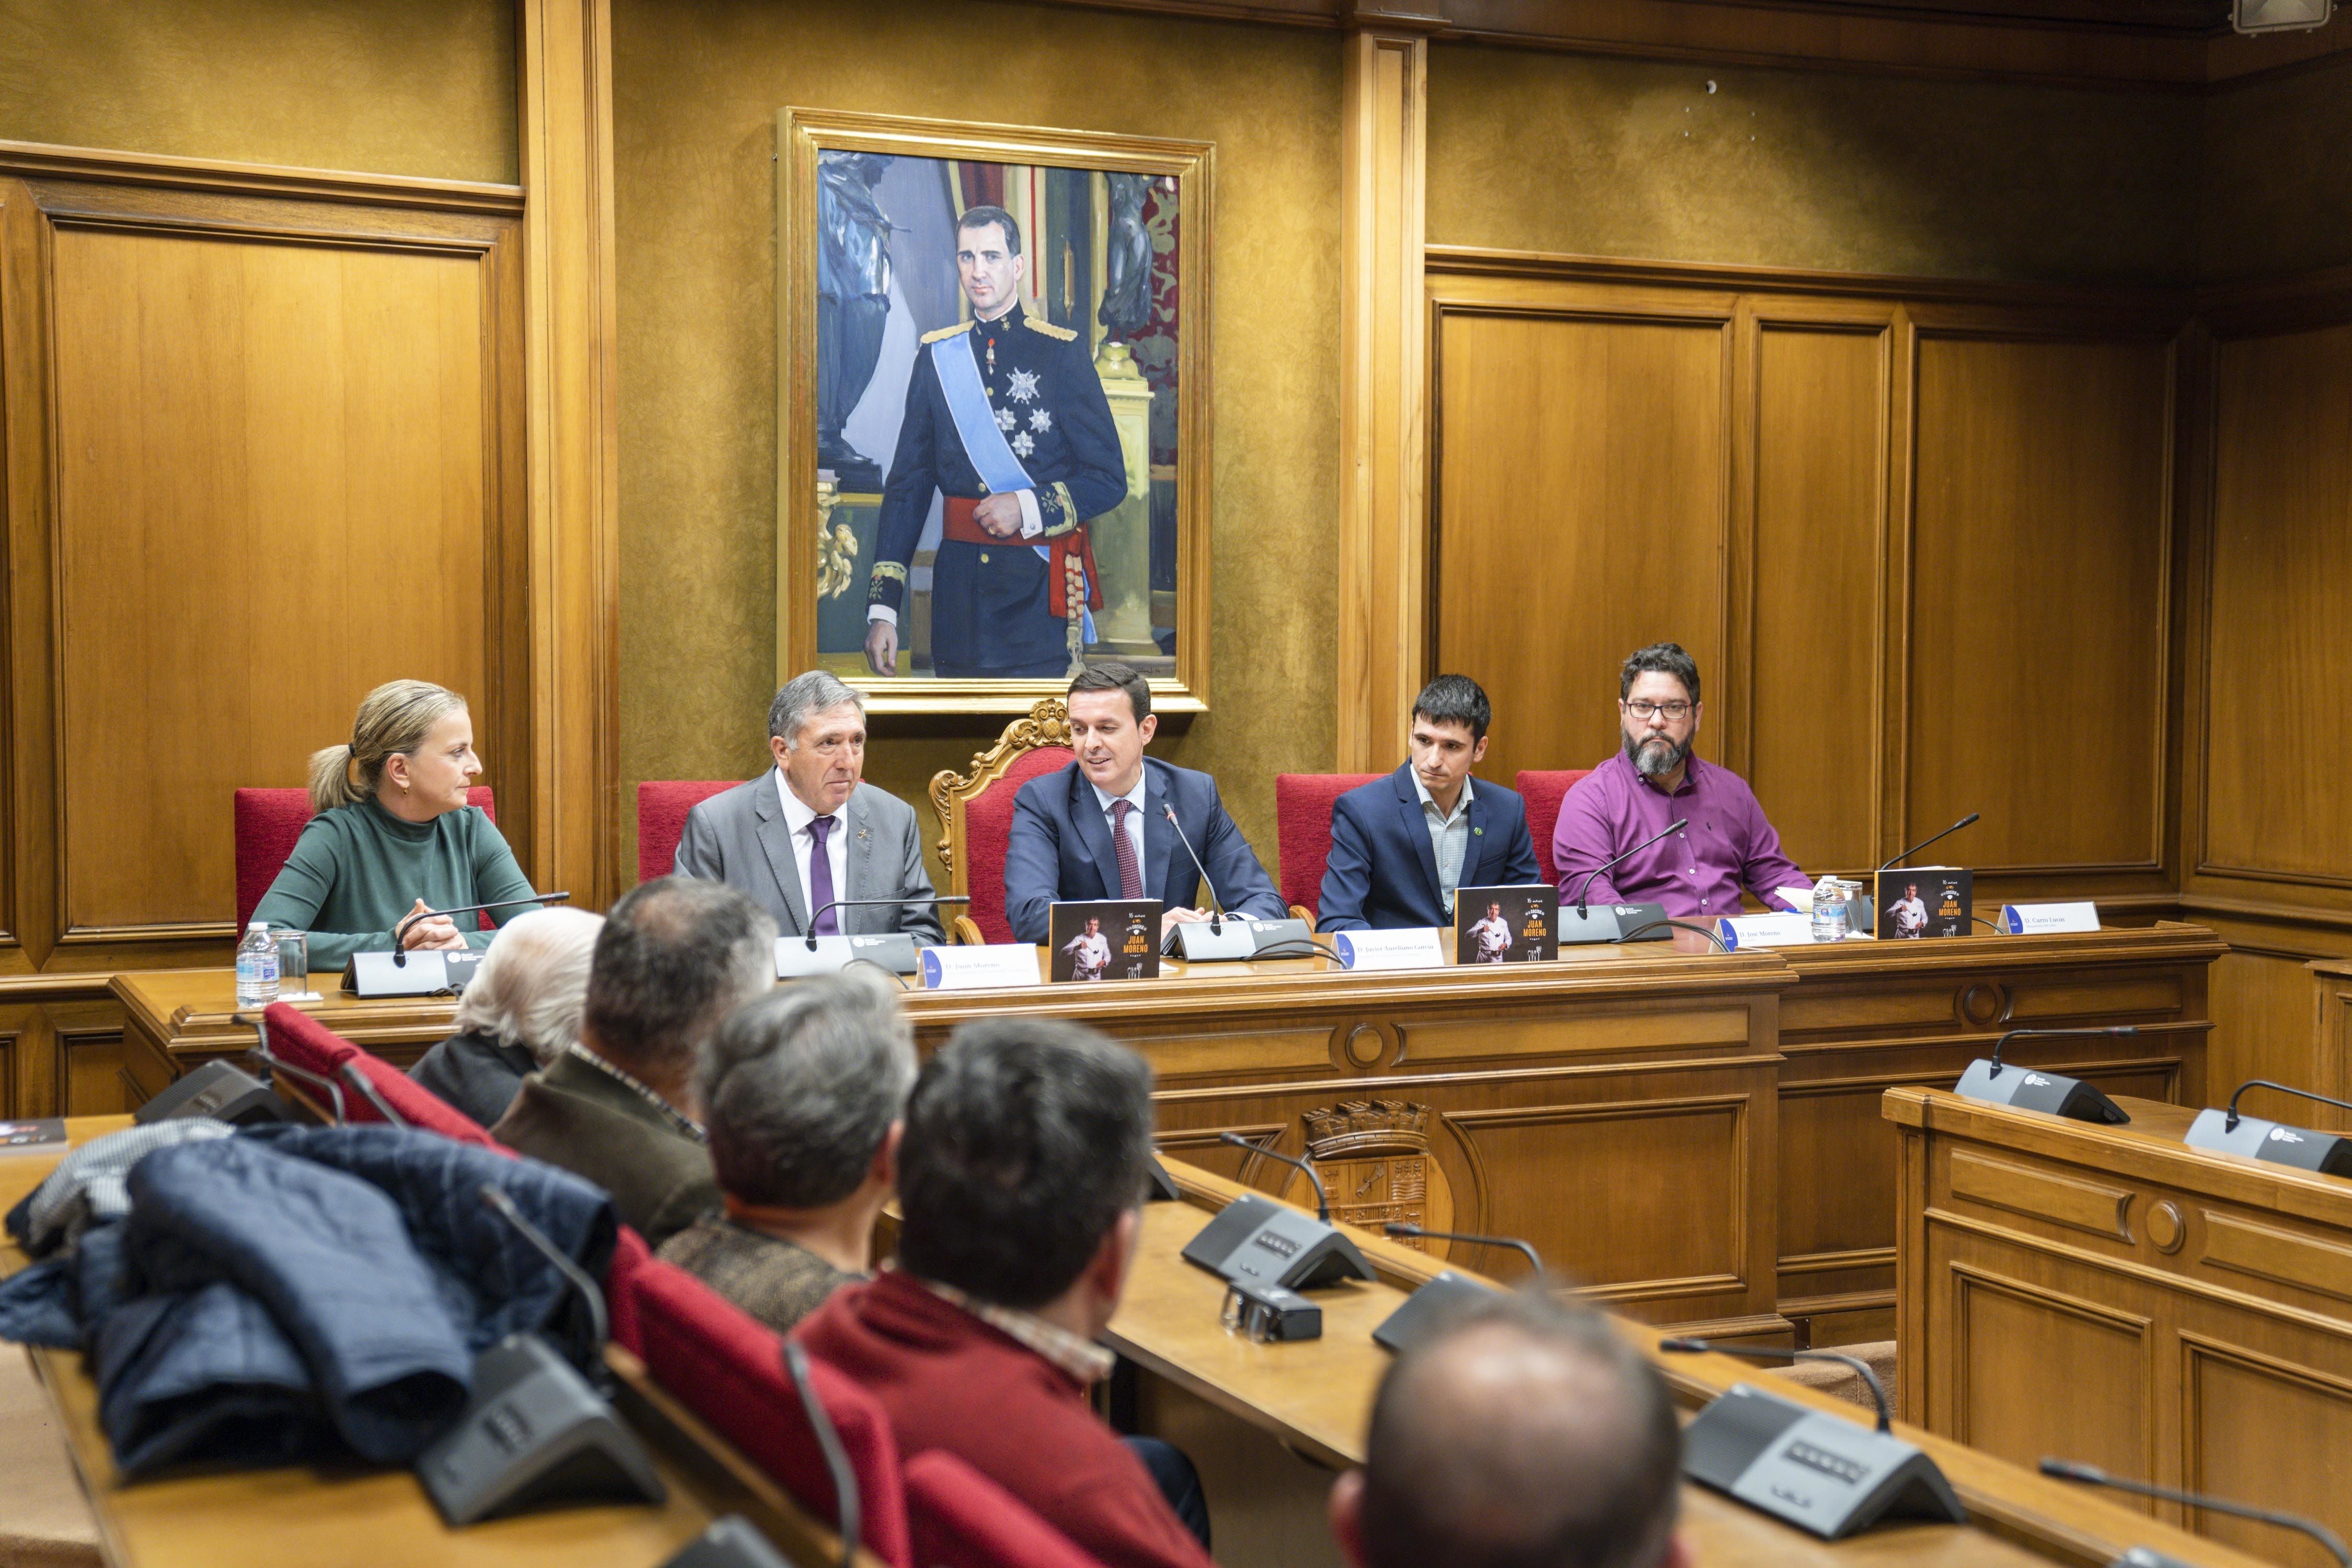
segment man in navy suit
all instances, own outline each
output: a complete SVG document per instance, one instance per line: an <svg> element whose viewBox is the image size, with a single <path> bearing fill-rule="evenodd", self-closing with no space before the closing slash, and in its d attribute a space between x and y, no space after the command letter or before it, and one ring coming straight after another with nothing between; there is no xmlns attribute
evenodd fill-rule
<svg viewBox="0 0 2352 1568"><path fill-rule="evenodd" d="M1144 757L1143 750L1156 731L1146 679L1124 663L1105 663L1084 669L1069 685L1067 705L1076 761L1066 769L1030 780L1017 793L1005 863L1005 904L1016 939L1030 943L1048 940L1052 901L1151 898L1163 901L1162 938L1172 925L1210 920L1211 910L1198 907L1200 875L1167 816L1170 809L1207 870L1226 913L1275 921L1287 914L1276 889L1222 804L1212 776Z"/></svg>
<svg viewBox="0 0 2352 1568"><path fill-rule="evenodd" d="M1450 926L1456 888L1536 883L1540 880L1520 795L1496 784L1474 784L1470 773L1486 752L1492 708L1481 687L1465 676L1440 675L1415 700L1411 729L1411 758L1392 774L1347 792L1335 802L1330 848L1318 908L1318 931Z"/></svg>

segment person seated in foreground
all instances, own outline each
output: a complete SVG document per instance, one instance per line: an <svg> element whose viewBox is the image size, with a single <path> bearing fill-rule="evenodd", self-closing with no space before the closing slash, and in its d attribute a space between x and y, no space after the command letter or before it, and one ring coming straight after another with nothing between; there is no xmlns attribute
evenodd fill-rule
<svg viewBox="0 0 2352 1568"><path fill-rule="evenodd" d="M593 954L581 1037L546 1068L527 1077L492 1135L520 1152L565 1168L609 1190L618 1216L656 1247L721 1201L698 1119L693 1076L698 1052L722 1021L773 985L776 922L742 893L720 884L672 877L642 883L611 906Z"/></svg>
<svg viewBox="0 0 2352 1568"><path fill-rule="evenodd" d="M1203 1568L1207 1512L1189 1461L1165 1443L1118 1439L1088 1406L1088 1388L1109 1373L1116 1358L1095 1342L1117 1309L1139 1233L1150 1155L1152 1072L1138 1054L1067 1021L1003 1018L965 1023L919 1074L906 1112L898 1179L901 1226L897 1266L869 1283L840 1289L797 1332L806 1348L859 1383L884 1405L905 1455L942 1448L976 1467L1108 1568Z"/></svg>
<svg viewBox="0 0 2352 1568"><path fill-rule="evenodd" d="M593 952L604 918L586 910L558 907L528 911L504 926L466 989L456 1011L453 1035L433 1047L408 1072L413 1079L486 1128L504 1115L525 1076L546 1066L579 1037Z"/></svg>
<svg viewBox="0 0 2352 1568"><path fill-rule="evenodd" d="M313 970L341 970L354 952L403 948L413 950L481 948L491 942L472 914L454 918L426 912L527 898L534 892L488 814L467 803L471 782L482 773L466 698L430 682L403 679L384 683L368 693L358 708L349 742L318 751L309 761L309 796L315 813L251 916L276 930L306 931ZM503 925L524 911L520 906L490 912L493 922Z"/></svg>
<svg viewBox="0 0 2352 1568"><path fill-rule="evenodd" d="M1411 715L1409 760L1390 775L1349 791L1334 801L1330 849L1318 902L1318 931L1451 925L1456 888L1536 883L1539 879L1523 801L1516 792L1490 782L1472 780L1472 770L1486 753L1493 710L1486 692L1466 676L1440 674L1417 695Z"/></svg>
<svg viewBox="0 0 2352 1568"><path fill-rule="evenodd" d="M1279 894L1222 801L1213 777L1143 755L1157 729L1147 679L1124 663L1103 663L1081 670L1067 688L1066 705L1076 760L1060 771L1031 778L1016 793L1004 867L1005 912L1018 942L1041 944L1049 939L1053 901L1159 899L1163 904L1161 937L1174 925L1210 921L1213 911L1198 906L1204 866L1226 913L1275 921L1287 915Z"/></svg>
<svg viewBox="0 0 2352 1568"><path fill-rule="evenodd" d="M777 1331L789 1331L840 1286L870 1272L874 1226L893 1188L904 1105L917 1071L911 1029L880 977L853 970L803 979L753 1002L722 1025L702 1052L695 1080L723 1204L660 1246L659 1256L690 1272Z"/></svg>
<svg viewBox="0 0 2352 1568"><path fill-rule="evenodd" d="M1344 1473L1333 1486L1329 1509L1334 1537L1356 1568L1689 1568L1689 1553L1676 1531L1682 1434L1658 1373L1597 1313L1537 1290L1520 1289L1472 1304L1399 1357L1383 1377L1373 1409L1362 1468Z"/></svg>

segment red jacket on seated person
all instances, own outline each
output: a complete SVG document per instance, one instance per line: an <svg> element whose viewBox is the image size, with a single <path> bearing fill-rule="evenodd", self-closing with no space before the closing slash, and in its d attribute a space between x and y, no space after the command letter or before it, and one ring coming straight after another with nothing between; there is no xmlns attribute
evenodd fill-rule
<svg viewBox="0 0 2352 1568"><path fill-rule="evenodd" d="M886 1407L905 1458L933 1448L948 1450L989 1477L1109 1568L1209 1568L1210 1559L1178 1517L1142 1463L1091 1409L1087 1388L1108 1370L1109 1354L1027 1314L967 1307L898 1269L838 1290L794 1335L811 1351L858 1382ZM976 1314L982 1310L1039 1341L1035 1350Z"/></svg>

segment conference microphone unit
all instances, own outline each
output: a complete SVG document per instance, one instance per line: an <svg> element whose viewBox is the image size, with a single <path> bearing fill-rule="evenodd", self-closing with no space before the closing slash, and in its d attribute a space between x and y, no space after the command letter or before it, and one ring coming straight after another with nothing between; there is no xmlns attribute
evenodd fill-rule
<svg viewBox="0 0 2352 1568"><path fill-rule="evenodd" d="M1313 1216L1258 1194L1245 1194L1223 1207L1182 1250L1183 1258L1231 1282L1245 1280L1297 1291L1351 1278L1371 1280L1377 1277L1354 1244L1329 1223L1328 1200L1319 1177L1308 1163L1255 1144L1235 1133L1220 1133L1220 1141L1305 1171L1318 1195L1318 1214Z"/></svg>
<svg viewBox="0 0 2352 1568"><path fill-rule="evenodd" d="M2250 1089L2263 1088L2350 1110L2352 1103L2266 1079L2252 1079L2240 1085L2231 1098L2226 1111L2209 1108L2200 1112L2184 1138L2189 1146L2265 1161L2335 1176L2352 1176L2352 1138L2242 1115L2238 1109L2239 1100Z"/></svg>
<svg viewBox="0 0 2352 1568"><path fill-rule="evenodd" d="M705 1531L661 1564L659 1568L797 1568L793 1562L782 1554L741 1514L727 1514L713 1521Z"/></svg>
<svg viewBox="0 0 2352 1568"><path fill-rule="evenodd" d="M1400 1353L1443 1326L1457 1310L1496 1293L1493 1287L1450 1269L1423 1283L1370 1332L1374 1342L1393 1353ZM1544 1270L1539 1255L1530 1244L1518 1238L1431 1230L1410 1223L1390 1222L1383 1229L1391 1237L1437 1239L1517 1249L1528 1258L1535 1279L1540 1280Z"/></svg>
<svg viewBox="0 0 2352 1568"><path fill-rule="evenodd" d="M457 1527L556 1502L664 1502L667 1491L641 1442L618 1418L600 1389L542 1333L518 1331L476 1357L468 1406L455 1426L429 1447L416 1463L418 1477L449 1526ZM603 1293L593 1278L525 1217L503 1190L487 1182L478 1189L478 1198L562 1275L585 1312L589 1363L598 1379L605 1379L603 1354L608 1322Z"/></svg>
<svg viewBox="0 0 2352 1568"><path fill-rule="evenodd" d="M208 1117L236 1127L296 1121L293 1110L268 1083L226 1060L215 1060L188 1072L139 1106L131 1115L136 1126L186 1117ZM264 1064L276 1065L268 1047L266 1022L257 1016L251 1018L258 1037L255 1053Z"/></svg>
<svg viewBox="0 0 2352 1568"><path fill-rule="evenodd" d="M1699 1413L1684 1430L1684 1473L1691 1479L1826 1540L1843 1539L1886 1519L1965 1524L1969 1516L1938 1468L1922 1449L1892 1435L1884 1389L1864 1363L1836 1352L1762 1349L1672 1337L1659 1342L1662 1352L1717 1352L1757 1360L1816 1359L1841 1361L1860 1370L1878 1403L1876 1430L1743 1383L1733 1385Z"/></svg>
<svg viewBox="0 0 2352 1568"><path fill-rule="evenodd" d="M2264 1523L2302 1533L2317 1542L2344 1568L2352 1568L2352 1554L2342 1539L2322 1523L2295 1514L2256 1508L2205 1494L2113 1477L2096 1467L2044 1457L2038 1467L2042 1474L2057 1479L2114 1489ZM2132 1568L2154 1568L2179 1561L2137 1546L2116 1559L2111 1566L2126 1563Z"/></svg>
<svg viewBox="0 0 2352 1568"><path fill-rule="evenodd" d="M2010 1030L1999 1038L1990 1058L1971 1062L1961 1076L1954 1092L1971 1100L2105 1124L2126 1124L2131 1118L2105 1094L2079 1079L2055 1073L2002 1064L2000 1050L2014 1038L2107 1037L2137 1036L2137 1027L2126 1025L2099 1027Z"/></svg>
<svg viewBox="0 0 2352 1568"><path fill-rule="evenodd" d="M1654 835L1591 869L1579 885L1573 910L1566 907L1563 889L1563 906L1559 919L1560 944L1612 942L1643 940L1666 941L1667 914L1662 904L1652 902L1612 904L1596 910L1588 909L1586 895L1593 880L1639 852L1687 827L1685 820L1677 819Z"/></svg>
<svg viewBox="0 0 2352 1568"><path fill-rule="evenodd" d="M779 980L811 974L837 973L855 962L874 963L898 975L913 975L920 971L919 946L914 938L902 932L818 935L814 927L827 912L843 908L969 904L969 895L932 895L837 900L820 907L810 919L806 933L778 937L774 949Z"/></svg>
<svg viewBox="0 0 2352 1568"><path fill-rule="evenodd" d="M1268 948L1303 943L1312 949L1312 930L1306 921L1291 919L1265 921L1236 919L1228 931L1220 898L1205 867L1181 826L1171 805L1162 805L1163 816L1176 832L1210 896L1213 914L1204 931L1200 922L1187 922L1171 926L1164 948L1187 963L1249 960Z"/></svg>
<svg viewBox="0 0 2352 1568"><path fill-rule="evenodd" d="M569 900L569 891L558 891L457 908L417 911L404 919L394 929L392 951L362 952L351 955L342 976L341 990L364 999L459 994L472 979L485 955L470 948L419 950L413 954L402 945L410 930L421 921L531 905L547 905Z"/></svg>
<svg viewBox="0 0 2352 1568"><path fill-rule="evenodd" d="M1944 837L1980 820L1980 813L1973 812L1927 838L1914 845L1887 860L1873 873L1871 895L1854 900L1855 930L1875 930L1874 898L1878 889L1877 878L1905 860Z"/></svg>

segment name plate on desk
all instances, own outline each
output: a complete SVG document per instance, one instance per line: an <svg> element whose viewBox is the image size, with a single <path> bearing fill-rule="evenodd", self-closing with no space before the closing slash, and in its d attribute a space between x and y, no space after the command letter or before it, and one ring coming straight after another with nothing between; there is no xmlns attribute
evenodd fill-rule
<svg viewBox="0 0 2352 1568"><path fill-rule="evenodd" d="M1813 941L1811 914L1781 912L1722 918L1716 922L1717 931L1727 949L1762 948L1811 944Z"/></svg>
<svg viewBox="0 0 2352 1568"><path fill-rule="evenodd" d="M1040 983L1035 948L1026 944L1010 943L972 946L926 947L920 951L922 983L926 989L958 989L1033 985Z"/></svg>
<svg viewBox="0 0 2352 1568"><path fill-rule="evenodd" d="M2094 931L2101 929L2095 903L2088 901L2001 906L1999 929L2009 934L2031 934Z"/></svg>
<svg viewBox="0 0 2352 1568"><path fill-rule="evenodd" d="M363 999L456 994L470 982L483 959L483 952L470 950L410 950L404 955L387 951L356 952L348 961L341 988Z"/></svg>
<svg viewBox="0 0 2352 1568"><path fill-rule="evenodd" d="M1441 928L1408 928L1402 929L1351 931L1334 933L1334 941L1342 963L1349 969L1378 970L1444 967L1446 962L1445 939L1451 934Z"/></svg>

